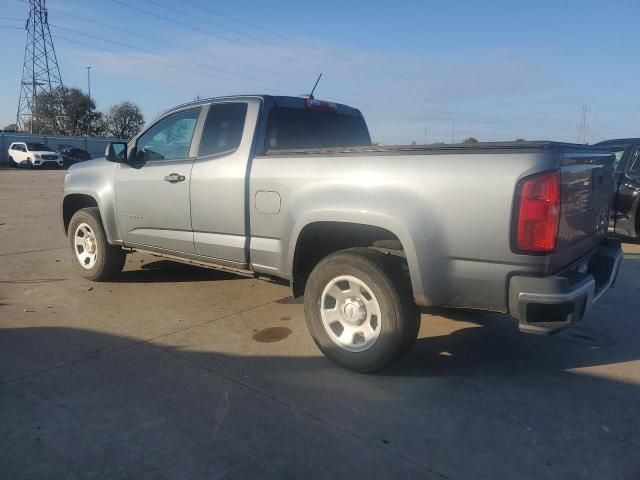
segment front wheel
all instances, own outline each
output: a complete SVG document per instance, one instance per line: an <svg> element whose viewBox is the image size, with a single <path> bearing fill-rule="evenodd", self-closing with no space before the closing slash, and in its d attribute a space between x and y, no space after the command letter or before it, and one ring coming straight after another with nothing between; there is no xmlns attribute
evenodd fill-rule
<svg viewBox="0 0 640 480"><path fill-rule="evenodd" d="M382 368L408 351L417 337L420 324L420 313L412 298L410 282L398 258L365 248L354 248L333 253L318 263L310 275L305 288L305 316L310 333L321 351L331 360L342 367L359 372L371 372Z"/></svg>
<svg viewBox="0 0 640 480"><path fill-rule="evenodd" d="M84 278L96 281L104 281L111 278L122 270L126 259L126 253L118 246L110 245L107 241L101 220L98 208L92 207L79 210L73 216L69 224L68 232L74 267Z"/></svg>

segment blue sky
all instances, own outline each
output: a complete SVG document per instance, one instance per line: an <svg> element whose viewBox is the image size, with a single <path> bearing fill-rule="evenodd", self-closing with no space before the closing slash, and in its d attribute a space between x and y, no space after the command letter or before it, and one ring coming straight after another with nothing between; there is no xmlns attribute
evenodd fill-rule
<svg viewBox="0 0 640 480"><path fill-rule="evenodd" d="M148 120L169 106L197 97L246 93L302 94L309 90L319 72L324 72L315 97L347 103L364 111L374 140L384 143L423 142L426 125L428 141L451 141L454 121L457 142L471 135L481 140L544 139L577 141L582 105L588 105L587 140L593 142L606 138L640 135L640 26L640 1L552 1L350 1L326 0L322 2L237 0L229 1L183 0L48 0L49 17L64 84L86 89L86 65L92 65L92 94L100 110L124 99L140 104ZM0 125L15 122L25 38L23 29L0 28L4 64L0 78ZM23 27L28 3L19 0L0 0L1 26Z"/></svg>

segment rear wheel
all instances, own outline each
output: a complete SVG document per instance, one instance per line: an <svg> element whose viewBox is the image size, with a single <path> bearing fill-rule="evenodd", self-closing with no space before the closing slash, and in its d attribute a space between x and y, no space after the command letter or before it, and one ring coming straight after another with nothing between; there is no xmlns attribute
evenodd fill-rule
<svg viewBox="0 0 640 480"><path fill-rule="evenodd" d="M412 298L410 282L398 258L365 248L355 248L331 254L317 264L310 275L305 288L305 317L311 334L321 351L336 364L356 372L371 372L382 368L405 353L417 338L420 322L420 313Z"/></svg>
<svg viewBox="0 0 640 480"><path fill-rule="evenodd" d="M68 230L68 236L72 253L73 263L76 270L85 278L96 281L103 281L111 278L122 270L126 259L126 253L118 246L110 245L107 241L101 220L98 208L93 207L82 209L76 212L71 219Z"/></svg>

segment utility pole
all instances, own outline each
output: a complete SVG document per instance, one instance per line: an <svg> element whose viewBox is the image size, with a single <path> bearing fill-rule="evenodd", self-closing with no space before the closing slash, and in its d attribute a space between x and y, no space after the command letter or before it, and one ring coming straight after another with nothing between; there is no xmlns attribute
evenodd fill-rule
<svg viewBox="0 0 640 480"><path fill-rule="evenodd" d="M428 144L427 143L427 126L425 123L424 132L424 145Z"/></svg>
<svg viewBox="0 0 640 480"><path fill-rule="evenodd" d="M50 94L57 88L62 86L62 82L56 55L48 23L48 14L46 6L46 0L28 0L29 8L29 15L25 26L26 34L26 41L24 57L23 70L18 108L16 118L17 129L21 131L28 129L33 133L38 131L39 127L37 105L37 96L44 94Z"/></svg>
<svg viewBox="0 0 640 480"><path fill-rule="evenodd" d="M87 75L88 91L88 95L90 101L91 99L91 86L90 71L92 67L90 66L88 66L86 67L87 71Z"/></svg>
<svg viewBox="0 0 640 480"><path fill-rule="evenodd" d="M452 144L456 142L454 142L455 134L455 121L452 121L452 127L451 142Z"/></svg>

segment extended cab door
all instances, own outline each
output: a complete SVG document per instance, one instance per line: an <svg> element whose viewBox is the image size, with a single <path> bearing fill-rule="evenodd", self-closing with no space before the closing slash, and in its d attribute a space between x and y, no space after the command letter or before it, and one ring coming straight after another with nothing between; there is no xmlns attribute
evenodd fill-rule
<svg viewBox="0 0 640 480"><path fill-rule="evenodd" d="M212 258L223 264L244 268L248 262L247 253L248 223L246 190L248 183L248 164L252 154L254 133L260 109L260 99L251 97L245 99L236 99L216 102L210 105L203 127L196 160L194 164L191 182L191 215L196 253L201 256Z"/></svg>
<svg viewBox="0 0 640 480"><path fill-rule="evenodd" d="M116 172L115 187L115 194L118 223L125 245L133 245L146 246L164 250L187 253L195 253L191 224L189 198L189 186L195 154L194 136L198 130L202 107L198 106L172 113L162 118L140 135L131 151L131 158L127 164L120 164Z"/></svg>

